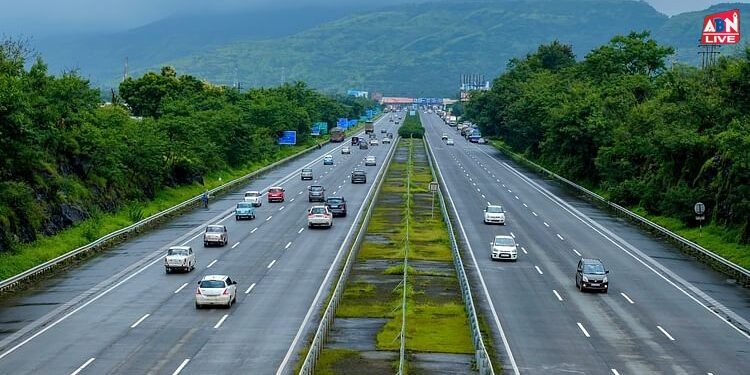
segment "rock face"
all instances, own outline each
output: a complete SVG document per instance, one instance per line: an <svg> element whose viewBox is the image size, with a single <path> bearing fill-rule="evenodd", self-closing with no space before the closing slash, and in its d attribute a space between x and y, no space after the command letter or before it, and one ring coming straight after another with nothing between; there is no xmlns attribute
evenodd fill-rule
<svg viewBox="0 0 750 375"><path fill-rule="evenodd" d="M49 236L57 233L64 229L69 227L89 217L89 215L79 206L71 204L63 203L49 216L49 218L44 228L44 234Z"/></svg>

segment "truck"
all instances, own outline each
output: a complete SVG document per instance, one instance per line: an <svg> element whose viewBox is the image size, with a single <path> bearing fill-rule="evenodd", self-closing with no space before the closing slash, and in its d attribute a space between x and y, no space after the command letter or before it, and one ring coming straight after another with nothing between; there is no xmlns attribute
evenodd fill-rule
<svg viewBox="0 0 750 375"><path fill-rule="evenodd" d="M374 131L374 122L371 120L367 120L365 123L365 133L368 134L373 133Z"/></svg>
<svg viewBox="0 0 750 375"><path fill-rule="evenodd" d="M343 142L345 138L345 131L343 128L339 127L334 127L329 131L330 137L330 142Z"/></svg>

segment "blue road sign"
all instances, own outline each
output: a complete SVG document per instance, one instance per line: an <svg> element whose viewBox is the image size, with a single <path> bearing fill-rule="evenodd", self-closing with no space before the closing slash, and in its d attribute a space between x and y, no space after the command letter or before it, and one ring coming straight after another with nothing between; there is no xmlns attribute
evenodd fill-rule
<svg viewBox="0 0 750 375"><path fill-rule="evenodd" d="M281 145L295 145L296 143L296 131L284 131L282 135L282 137L278 138L278 144Z"/></svg>

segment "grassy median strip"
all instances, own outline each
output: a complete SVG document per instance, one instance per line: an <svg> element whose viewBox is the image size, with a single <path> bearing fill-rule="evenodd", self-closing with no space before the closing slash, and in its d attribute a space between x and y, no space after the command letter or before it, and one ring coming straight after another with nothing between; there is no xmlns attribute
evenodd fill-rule
<svg viewBox="0 0 750 375"><path fill-rule="evenodd" d="M399 334L401 329L404 255L408 244L409 266L407 274L406 346L410 372L419 373L418 353L455 353L473 356L474 351L470 329L453 263L447 230L441 215L438 198L433 202L433 196L429 189L429 182L434 180L422 139L406 139L399 142L393 160L386 173L383 187L380 192L361 247L345 288L342 301L338 308L332 338L322 352L316 370L316 374L350 374L354 371L360 374L378 373L385 368L392 370L398 367ZM371 341L371 349L362 350L363 343L350 344L350 336L360 335L367 330L370 326L372 336L359 341ZM407 192L407 177L411 179L411 190ZM409 243L405 243L408 217ZM357 345L361 350L352 350L346 345Z"/></svg>

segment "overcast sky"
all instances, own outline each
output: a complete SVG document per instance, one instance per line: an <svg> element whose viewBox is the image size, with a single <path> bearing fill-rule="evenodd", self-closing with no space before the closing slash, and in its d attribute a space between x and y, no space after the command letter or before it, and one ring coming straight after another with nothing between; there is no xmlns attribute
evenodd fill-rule
<svg viewBox="0 0 750 375"><path fill-rule="evenodd" d="M50 33L56 34L83 31L115 31L140 26L179 12L222 11L252 7L272 5L278 7L330 3L336 3L362 0L1 0L2 4L0 14L0 36L5 35L44 36ZM657 10L668 15L705 9L711 5L727 1L705 0L645 0ZM404 0L375 0L385 4L396 2L407 2ZM734 2L750 3L750 0L739 0Z"/></svg>

